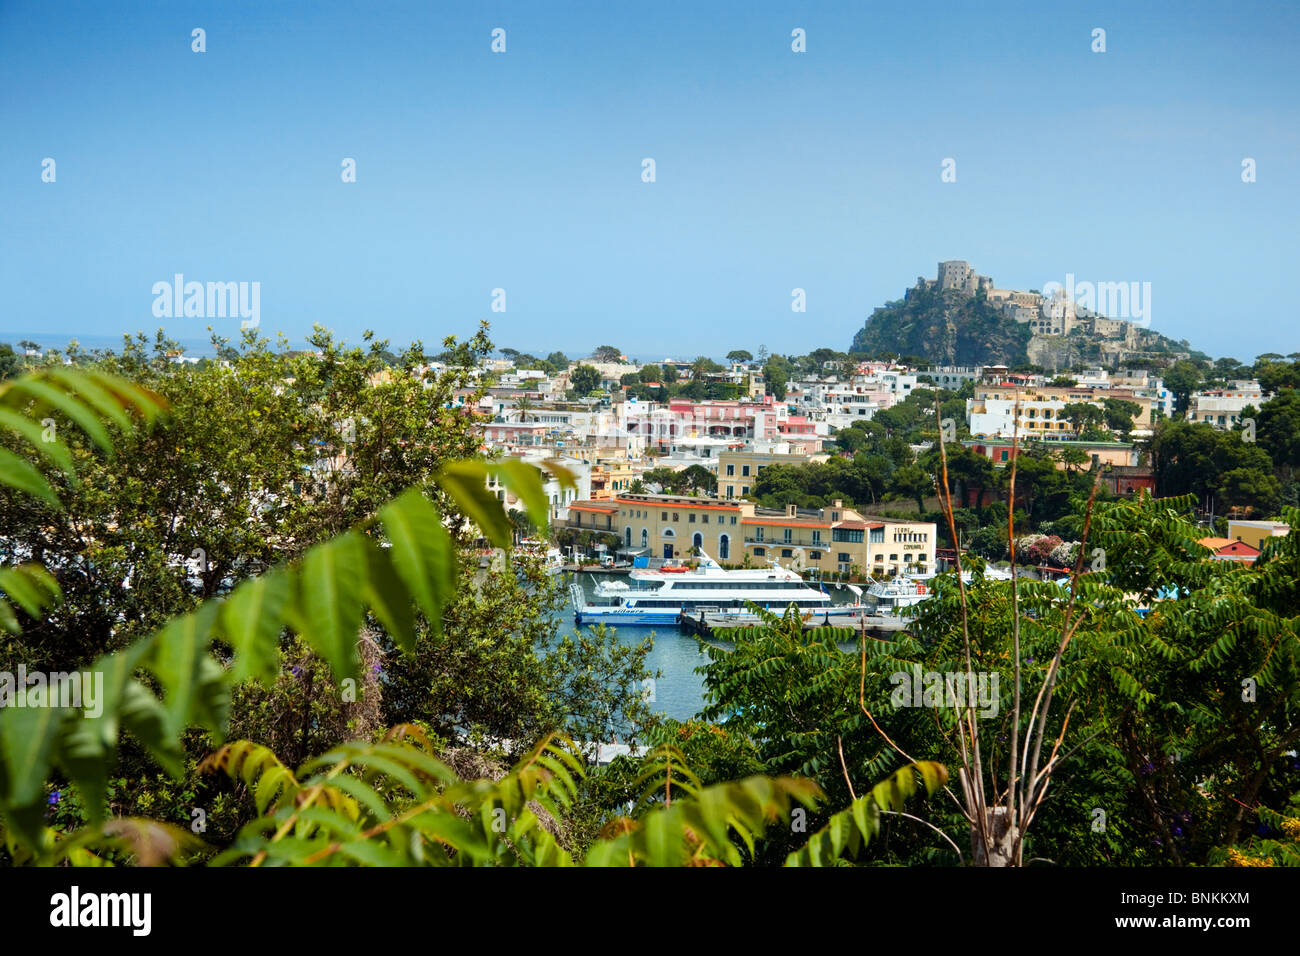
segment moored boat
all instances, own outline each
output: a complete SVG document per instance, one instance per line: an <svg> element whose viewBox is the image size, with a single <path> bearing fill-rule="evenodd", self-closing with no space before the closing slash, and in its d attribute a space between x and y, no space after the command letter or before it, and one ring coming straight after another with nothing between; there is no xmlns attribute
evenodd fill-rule
<svg viewBox="0 0 1300 956"><path fill-rule="evenodd" d="M704 554L694 569L679 565L648 569L634 568L625 580L602 580L595 585L594 598L588 601L576 581L570 586L577 625L604 623L622 626L677 625L683 614L704 611L716 616L749 614L749 603L782 614L792 604L800 614L814 614L834 620L863 612L862 604L837 605L826 591L803 580L797 572L774 565L769 568L726 570Z"/></svg>

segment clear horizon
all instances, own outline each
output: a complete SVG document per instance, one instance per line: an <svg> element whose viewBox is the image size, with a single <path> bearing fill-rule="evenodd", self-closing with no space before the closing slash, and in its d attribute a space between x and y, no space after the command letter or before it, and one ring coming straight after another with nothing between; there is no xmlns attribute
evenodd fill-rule
<svg viewBox="0 0 1300 956"><path fill-rule="evenodd" d="M1071 274L1085 281L1151 283L1151 327L1202 352L1241 359L1300 350L1300 335L1288 317L1300 178L1296 50L1300 9L1275 4L1066 4L1046 10L1011 1L944 11L829 11L810 4L661 4L649 9L495 3L436 10L405 2L374 10L346 3L42 5L21 0L0 6L0 81L10 93L0 111L7 139L0 157L1 342L51 329L83 338L166 328L174 338L207 340L207 324L237 339L239 318L155 318L153 285L180 273L195 281L260 283L260 332L301 342L316 321L353 343L368 327L397 346L419 337L432 352L446 334L465 339L487 318L497 347L576 353L606 343L645 359L846 348L869 315L948 259L964 259L1003 288L1040 289ZM807 53L792 52L792 29L805 29ZM806 290L807 312L790 311L794 288ZM206 52L191 52L193 28L205 29ZM506 29L506 53L492 53L492 32ZM1091 52L1096 27L1106 29L1106 53ZM344 160L356 160L356 183L340 179ZM940 181L946 158L956 160L956 182ZM1258 181L1242 182L1244 159L1255 160ZM655 159L655 182L641 181L644 158ZM44 159L55 160L55 182L42 182ZM505 289L506 311L493 311L494 290Z"/></svg>

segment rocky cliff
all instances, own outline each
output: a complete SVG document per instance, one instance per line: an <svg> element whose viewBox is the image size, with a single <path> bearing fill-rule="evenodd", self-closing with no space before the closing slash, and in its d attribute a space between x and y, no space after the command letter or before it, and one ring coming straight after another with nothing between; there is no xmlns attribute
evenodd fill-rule
<svg viewBox="0 0 1300 956"><path fill-rule="evenodd" d="M851 352L887 352L918 356L935 365L958 365L1003 364L1013 366L1027 362L1027 346L1031 336L1029 326L1004 317L980 295L972 296L957 291L911 288L901 302L892 302L876 309L853 339Z"/></svg>

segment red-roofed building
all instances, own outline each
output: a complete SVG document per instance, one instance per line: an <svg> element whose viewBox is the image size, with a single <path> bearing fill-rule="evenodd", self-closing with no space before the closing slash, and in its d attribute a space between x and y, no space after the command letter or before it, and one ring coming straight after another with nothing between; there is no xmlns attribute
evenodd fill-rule
<svg viewBox="0 0 1300 956"><path fill-rule="evenodd" d="M1218 537L1207 537L1199 540L1199 543L1213 551L1212 560L1238 561L1245 563L1252 563L1260 555L1260 550L1242 541Z"/></svg>

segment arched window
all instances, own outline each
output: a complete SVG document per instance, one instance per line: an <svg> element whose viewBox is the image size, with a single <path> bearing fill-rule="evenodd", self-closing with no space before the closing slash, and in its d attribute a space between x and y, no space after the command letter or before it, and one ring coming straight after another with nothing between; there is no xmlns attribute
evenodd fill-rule
<svg viewBox="0 0 1300 956"><path fill-rule="evenodd" d="M730 544L729 539L729 535L724 534L719 537L719 560L727 560L729 557L729 550Z"/></svg>
<svg viewBox="0 0 1300 956"><path fill-rule="evenodd" d="M697 532L693 535L692 542L692 546L697 549L702 549L703 542L702 533Z"/></svg>
<svg viewBox="0 0 1300 956"><path fill-rule="evenodd" d="M665 528L661 531L661 536L665 538L675 538L675 532L673 528L669 527Z"/></svg>
<svg viewBox="0 0 1300 956"><path fill-rule="evenodd" d="M632 544L632 530L630 526L626 526L624 535L625 543L625 547L631 548Z"/></svg>
<svg viewBox="0 0 1300 956"><path fill-rule="evenodd" d="M642 527L641 532L641 546L644 550L644 548L648 547L648 529Z"/></svg>

